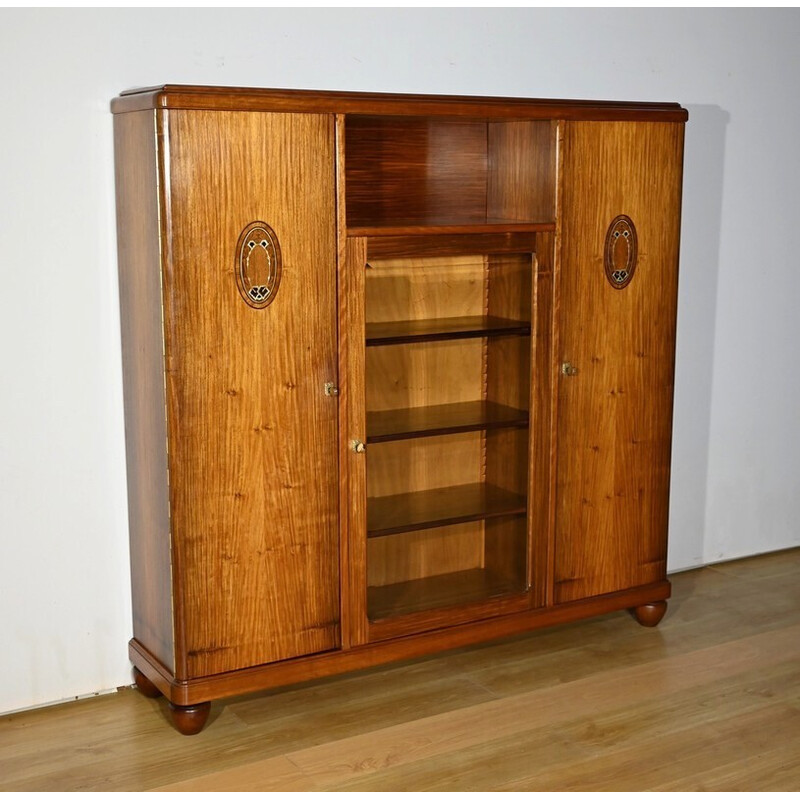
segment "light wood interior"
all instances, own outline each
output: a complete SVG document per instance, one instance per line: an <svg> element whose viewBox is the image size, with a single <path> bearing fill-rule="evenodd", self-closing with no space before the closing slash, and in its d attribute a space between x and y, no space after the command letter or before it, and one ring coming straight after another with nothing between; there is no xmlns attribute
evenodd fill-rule
<svg viewBox="0 0 800 800"><path fill-rule="evenodd" d="M396 498L399 512L418 501L426 508L431 490L473 486L476 492L491 492L495 486L520 496L521 512L513 516L492 517L493 497L488 496L485 518L453 523L443 509L444 525L432 514L430 527L385 535L374 532L367 542L368 612L373 619L491 598L525 588L528 543L525 507L528 479L528 426L453 432L446 431L447 405L486 402L527 413L529 407L531 335L483 335L453 340L415 341L366 348L366 401L368 437L370 413L435 407L440 430L438 435L428 434L371 444L367 454L367 499ZM491 316L530 324L532 307L532 253L474 254L448 256L369 259L366 269L366 325Z"/></svg>
<svg viewBox="0 0 800 800"><path fill-rule="evenodd" d="M469 340L373 347L366 349L366 399L368 412L439 405L485 399L484 384L486 349L483 339L476 338Z"/></svg>
<svg viewBox="0 0 800 800"><path fill-rule="evenodd" d="M486 279L486 256L478 254L431 258L419 257L383 259L370 259L367 266L366 295L366 323L479 315L485 313Z"/></svg>
<svg viewBox="0 0 800 800"><path fill-rule="evenodd" d="M485 434L477 431L463 434L447 435L388 442L370 446L367 456L368 497L378 497L481 482L485 479Z"/></svg>
<svg viewBox="0 0 800 800"><path fill-rule="evenodd" d="M368 543L368 586L384 586L438 575L483 567L483 520L466 523L372 539Z"/></svg>

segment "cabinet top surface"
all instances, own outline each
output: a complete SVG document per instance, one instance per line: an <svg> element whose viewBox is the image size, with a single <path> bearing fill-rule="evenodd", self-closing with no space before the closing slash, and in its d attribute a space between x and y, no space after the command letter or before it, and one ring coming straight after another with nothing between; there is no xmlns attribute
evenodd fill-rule
<svg viewBox="0 0 800 800"><path fill-rule="evenodd" d="M641 120L646 121L686 122L688 112L677 103L638 103L628 102L436 95L392 94L176 85L168 85L128 90L112 101L111 108L114 114L149 109L188 109L360 114L373 115L420 115L514 119Z"/></svg>

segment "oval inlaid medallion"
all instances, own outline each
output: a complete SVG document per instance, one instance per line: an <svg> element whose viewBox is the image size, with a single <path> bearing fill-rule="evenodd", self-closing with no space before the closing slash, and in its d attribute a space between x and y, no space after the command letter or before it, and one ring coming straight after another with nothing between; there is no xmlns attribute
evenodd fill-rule
<svg viewBox="0 0 800 800"><path fill-rule="evenodd" d="M258 309L266 308L275 298L280 284L282 266L281 251L277 236L272 228L264 222L256 221L245 227L237 242L235 268L237 286L242 297L249 306Z"/></svg>
<svg viewBox="0 0 800 800"><path fill-rule="evenodd" d="M604 262L606 276L611 285L617 289L623 289L629 284L633 277L637 265L638 249L638 238L633 221L627 215L619 215L612 222L606 235Z"/></svg>

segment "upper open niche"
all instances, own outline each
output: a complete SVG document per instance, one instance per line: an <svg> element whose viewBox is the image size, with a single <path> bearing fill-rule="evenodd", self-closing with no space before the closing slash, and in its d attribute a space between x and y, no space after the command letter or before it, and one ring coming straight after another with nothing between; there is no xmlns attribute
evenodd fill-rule
<svg viewBox="0 0 800 800"><path fill-rule="evenodd" d="M549 120L501 121L482 121L425 117L396 117L348 115L345 124L345 164L347 225L350 233L368 234L376 229L414 227L430 228L454 226L480 230L499 225L510 231L554 222L556 165L555 124Z"/></svg>

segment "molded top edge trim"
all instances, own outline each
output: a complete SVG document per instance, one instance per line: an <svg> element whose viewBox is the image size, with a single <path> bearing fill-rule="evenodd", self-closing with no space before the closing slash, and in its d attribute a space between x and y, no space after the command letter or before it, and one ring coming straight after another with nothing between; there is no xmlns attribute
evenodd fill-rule
<svg viewBox="0 0 800 800"><path fill-rule="evenodd" d="M342 92L306 90L266 89L236 87L167 85L127 90L111 102L111 110L115 113L152 109L248 110L407 115L473 116L599 120L653 120L681 122L688 120L688 112L677 103L630 102L469 96Z"/></svg>

